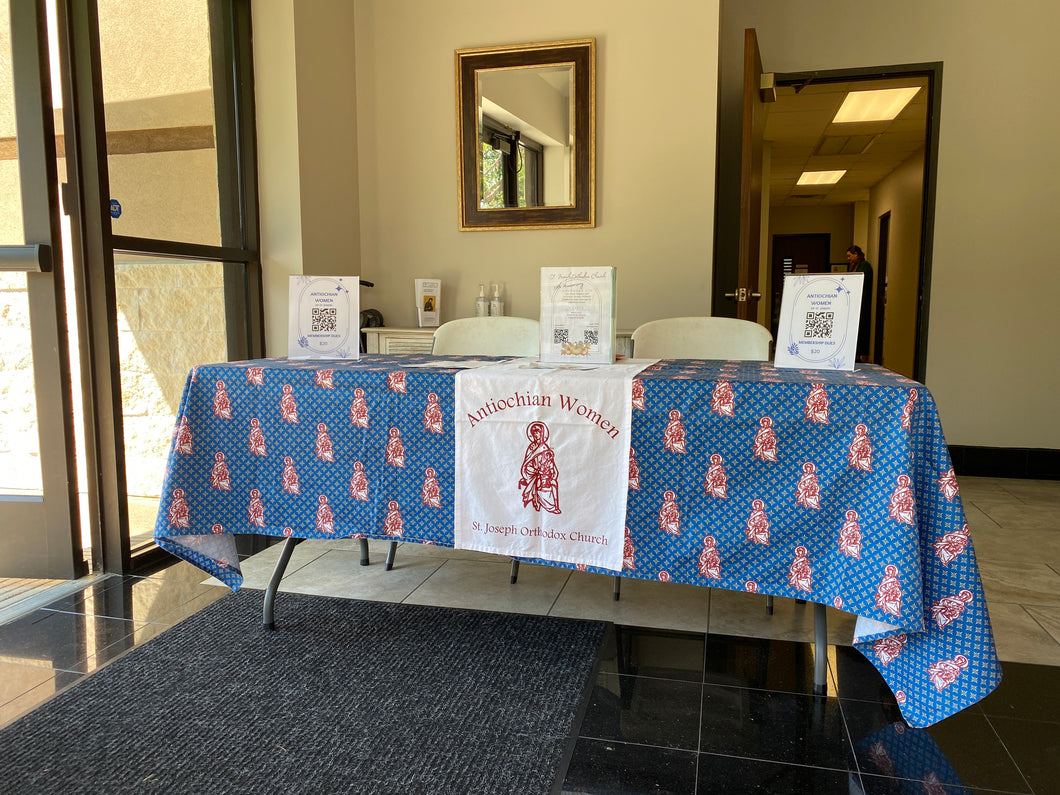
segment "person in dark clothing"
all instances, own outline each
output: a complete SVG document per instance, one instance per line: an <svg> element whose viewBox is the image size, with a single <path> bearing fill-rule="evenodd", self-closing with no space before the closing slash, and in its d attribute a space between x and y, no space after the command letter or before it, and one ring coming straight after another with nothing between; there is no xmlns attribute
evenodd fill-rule
<svg viewBox="0 0 1060 795"><path fill-rule="evenodd" d="M872 316L873 276L873 270L871 265L865 258L863 250L858 245L853 245L848 248L846 254L848 265L848 272L856 272L864 274L864 279L862 295L856 352L857 362L870 362L870 337Z"/></svg>

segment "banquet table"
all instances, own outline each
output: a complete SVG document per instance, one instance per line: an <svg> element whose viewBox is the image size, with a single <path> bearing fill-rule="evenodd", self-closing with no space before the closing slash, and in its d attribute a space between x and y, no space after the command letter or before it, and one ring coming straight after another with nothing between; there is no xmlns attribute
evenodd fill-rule
<svg viewBox="0 0 1060 795"><path fill-rule="evenodd" d="M854 645L880 670L910 726L928 726L984 698L1001 679L985 598L957 484L934 402L926 386L874 365L859 365L854 372L780 369L767 362L662 360L645 368L633 382L631 440L622 577L689 584L801 599L858 615ZM234 535L248 532L290 538L361 538L454 546L454 423L454 384L459 366L433 367L429 355L370 356L354 361L267 359L197 366L189 374L177 415L154 535L158 545L237 589L242 581ZM384 451L396 434L404 443L400 467ZM531 559L540 564L615 574L605 569ZM443 423L426 417L440 405ZM402 522L388 520L399 505Z"/></svg>

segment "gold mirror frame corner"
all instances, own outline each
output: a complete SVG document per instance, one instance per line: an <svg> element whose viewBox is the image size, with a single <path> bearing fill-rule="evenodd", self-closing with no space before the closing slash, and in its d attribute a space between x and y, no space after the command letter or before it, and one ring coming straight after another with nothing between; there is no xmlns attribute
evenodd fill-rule
<svg viewBox="0 0 1060 795"><path fill-rule="evenodd" d="M536 229L567 229L595 227L596 51L596 38L579 39L490 47L467 48L455 50L458 170L459 230L464 231L490 231ZM478 133L476 71L484 69L522 68L569 62L574 64L575 159L574 200L572 205L523 208L483 209L479 208Z"/></svg>

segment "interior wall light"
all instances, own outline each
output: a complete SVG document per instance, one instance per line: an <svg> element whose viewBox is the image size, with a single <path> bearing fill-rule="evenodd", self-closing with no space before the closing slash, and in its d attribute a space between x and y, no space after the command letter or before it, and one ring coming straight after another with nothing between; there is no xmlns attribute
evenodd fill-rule
<svg viewBox="0 0 1060 795"><path fill-rule="evenodd" d="M833 171L813 171L803 172L798 179L797 185L829 185L837 183L845 174L847 170L835 170Z"/></svg>
<svg viewBox="0 0 1060 795"><path fill-rule="evenodd" d="M899 114L920 90L919 87L886 89L849 92L832 121L834 123L843 123L889 121L895 119Z"/></svg>

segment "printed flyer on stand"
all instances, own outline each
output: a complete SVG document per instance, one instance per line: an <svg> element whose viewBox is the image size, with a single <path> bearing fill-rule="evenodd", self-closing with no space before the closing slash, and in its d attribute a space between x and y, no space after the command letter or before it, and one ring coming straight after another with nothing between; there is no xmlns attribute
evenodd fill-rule
<svg viewBox="0 0 1060 795"><path fill-rule="evenodd" d="M301 275L289 277L289 358L324 359L359 359L359 331L354 320L359 318L359 289L360 281L358 277L322 277Z"/></svg>
<svg viewBox="0 0 1060 795"><path fill-rule="evenodd" d="M776 367L813 369L854 370L860 310L864 276L860 273L839 273L835 274L797 274L785 276L774 363Z"/></svg>
<svg viewBox="0 0 1060 795"><path fill-rule="evenodd" d="M615 267L545 267L541 269L541 309L540 322L541 334L540 361L550 363L589 364L610 364L614 362L615 339Z"/></svg>

